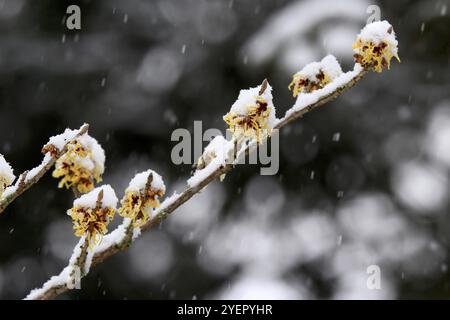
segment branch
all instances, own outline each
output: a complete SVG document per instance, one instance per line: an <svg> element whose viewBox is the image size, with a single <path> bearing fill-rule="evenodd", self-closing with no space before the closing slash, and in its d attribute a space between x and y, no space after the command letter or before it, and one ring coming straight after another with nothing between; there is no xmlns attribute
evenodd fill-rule
<svg viewBox="0 0 450 320"><path fill-rule="evenodd" d="M5 210L7 206L23 193L36 183L44 176L46 172L50 170L57 160L66 153L68 144L87 132L89 127L89 124L84 124L79 130L73 139L66 142L61 150L58 150L54 145L50 145L43 148L43 152L45 152L45 156L40 165L30 170L23 172L17 179L15 184L7 188L0 199L0 215Z"/></svg>
<svg viewBox="0 0 450 320"><path fill-rule="evenodd" d="M356 63L354 70L347 72L325 87L312 93L303 95L308 97L306 100L299 97L293 107L287 111L285 116L277 122L274 128L279 129L285 126L296 119L336 98L346 90L354 86L367 72ZM158 225L179 207L190 199L215 180L233 169L234 165L232 163L224 165L220 165L208 175L195 185L188 188L180 194L175 194L162 202L161 207L156 210L154 217L141 227L140 232L145 232ZM136 235L130 235L130 224L132 223L130 219L124 219L123 223L113 231L105 237L100 245L94 248L94 252L91 266L93 267L101 263L109 257L129 247ZM30 299L43 300L52 299L65 292L69 289L63 280L65 268L62 273L46 282L42 288L31 291L26 299ZM251 152L251 148L252 144L247 144L244 151L245 154ZM262 87L267 86L267 82L264 81Z"/></svg>

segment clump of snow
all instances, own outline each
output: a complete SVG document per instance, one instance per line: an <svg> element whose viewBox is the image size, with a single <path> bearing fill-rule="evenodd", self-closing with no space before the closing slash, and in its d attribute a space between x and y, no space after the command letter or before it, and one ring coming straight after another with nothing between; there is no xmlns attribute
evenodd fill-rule
<svg viewBox="0 0 450 320"><path fill-rule="evenodd" d="M73 204L74 207L78 206L88 208L95 209L98 197L100 191L103 191L102 208L116 208L118 199L114 190L110 185L104 185L94 189L88 193L83 195L74 201Z"/></svg>
<svg viewBox="0 0 450 320"><path fill-rule="evenodd" d="M105 163L105 153L103 149L96 139L92 137L85 133L77 139L82 146L87 150L91 151L91 159L85 159L84 167L88 169L89 167L91 170L95 167L100 175L104 173Z"/></svg>
<svg viewBox="0 0 450 320"><path fill-rule="evenodd" d="M65 130L62 134L56 135L49 138L49 140L46 145L52 145L58 149L60 151L62 151L66 144L75 139L80 132L80 131L83 127L87 125L86 123L79 128L81 129L74 130L67 128ZM87 133L85 133L84 136L87 136Z"/></svg>
<svg viewBox="0 0 450 320"><path fill-rule="evenodd" d="M317 82L321 81L317 76L322 73L329 77L330 82L342 74L342 70L339 63L336 58L332 55L328 55L319 62L313 62L306 65L303 69L298 72L295 76L303 79L307 79L313 82Z"/></svg>
<svg viewBox="0 0 450 320"><path fill-rule="evenodd" d="M52 145L58 149L59 151L63 150L63 149L68 142L72 141L76 137L79 132L79 130L75 130L69 129L68 128L61 134L50 137L48 143L45 145Z"/></svg>
<svg viewBox="0 0 450 320"><path fill-rule="evenodd" d="M307 79L311 81L318 81L317 75L320 73L321 69L321 63L319 62L312 62L308 64L302 69L302 70L297 73L297 75Z"/></svg>
<svg viewBox="0 0 450 320"><path fill-rule="evenodd" d="M339 76L343 73L340 65L335 56L331 55L328 55L322 59L321 62L321 67L324 72L329 76L330 80L333 80Z"/></svg>
<svg viewBox="0 0 450 320"><path fill-rule="evenodd" d="M132 241L135 241L141 234L141 228L139 227L134 227L133 230Z"/></svg>
<svg viewBox="0 0 450 320"><path fill-rule="evenodd" d="M218 135L213 139L211 141L205 149L204 152L199 161L199 164L201 164L202 169L197 169L194 174L187 182L190 187L193 187L197 185L215 171L221 167L226 165L229 159L231 154L234 150L234 146L233 142L225 139L222 135Z"/></svg>
<svg viewBox="0 0 450 320"><path fill-rule="evenodd" d="M13 170L9 163L5 160L4 156L0 154L0 178L1 178L5 179L7 184L11 184L14 180L15 179L15 175L13 174Z"/></svg>
<svg viewBox="0 0 450 320"><path fill-rule="evenodd" d="M364 42L370 41L377 45L382 42L386 42L392 45L392 49L395 56L397 54L398 44L396 37L391 24L385 20L383 21L376 21L372 23L366 25L361 31L357 37Z"/></svg>
<svg viewBox="0 0 450 320"><path fill-rule="evenodd" d="M268 83L267 86L263 93L260 96L261 85L252 88L240 90L238 98L231 107L230 112L231 113L244 116L248 115L250 111L254 108L258 99L261 99L265 101L270 111L267 121L267 127L272 128L276 120L275 112L276 112L275 108L273 104L272 88Z"/></svg>
<svg viewBox="0 0 450 320"><path fill-rule="evenodd" d="M164 182L162 178L159 174L154 171L149 169L149 170L136 174L132 180L130 182L125 192L137 192L141 191L145 189L148 178L151 173L153 178L153 179L151 183L151 188L154 190L161 190L164 194L166 189Z"/></svg>
<svg viewBox="0 0 450 320"><path fill-rule="evenodd" d="M229 141L220 134L212 139L208 145L205 149L200 159L199 160L199 164L203 167L208 166L214 159L218 159L218 161L224 165L230 156L230 152L234 150L234 146L232 141Z"/></svg>

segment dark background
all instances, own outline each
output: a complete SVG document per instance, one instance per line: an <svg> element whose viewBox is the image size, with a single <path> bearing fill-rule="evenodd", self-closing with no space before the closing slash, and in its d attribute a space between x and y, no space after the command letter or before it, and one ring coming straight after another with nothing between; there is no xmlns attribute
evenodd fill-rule
<svg viewBox="0 0 450 320"><path fill-rule="evenodd" d="M293 124L281 133L280 170L276 176L260 176L258 166L239 166L221 183L215 183L176 212L161 227L143 235L128 251L117 255L93 270L82 283L82 290L70 292L62 298L194 298L283 298L300 299L339 298L449 298L448 256L450 243L449 185L450 151L449 47L450 32L449 1L379 1L382 19L390 20L398 37L401 63L393 62L391 70L371 75L336 100ZM202 120L204 128L226 129L222 118L236 98L240 89L258 85L266 77L273 87L278 118L294 103L287 88L293 74L309 62L318 60L329 53L336 55L346 71L353 66L351 44L368 18L366 1L208 0L142 0L122 1L0 0L0 151L13 166L17 175L41 162L40 148L49 138L67 128L77 128L84 122L90 123L90 132L102 145L107 154L104 182L113 185L119 197L136 171L153 168L162 174L170 193L183 190L190 171L190 165L175 166L170 159L172 130L182 127L192 130L194 120ZM9 299L23 298L29 291L63 269L76 242L66 210L71 207L73 196L68 190L57 189L57 181L47 174L39 183L18 199L0 216L0 298ZM66 7L78 3L82 12L82 30L70 31L65 27ZM381 266L381 290L366 289L366 268L373 264Z"/></svg>

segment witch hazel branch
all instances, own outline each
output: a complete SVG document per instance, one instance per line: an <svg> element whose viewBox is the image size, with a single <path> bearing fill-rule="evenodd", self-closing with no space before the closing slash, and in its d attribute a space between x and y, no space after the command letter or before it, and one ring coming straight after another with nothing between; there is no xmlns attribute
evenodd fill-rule
<svg viewBox="0 0 450 320"><path fill-rule="evenodd" d="M240 91L238 98L224 118L233 136L228 139L220 135L215 137L204 150L202 155L197 161L193 175L187 180L187 187L183 192L174 194L161 201L166 191L166 187L161 176L152 169L139 173L132 178L120 202L111 186L107 185L94 188L94 183L99 182L104 169L104 151L93 138L84 138L83 133L64 139L65 143L54 143L57 157L46 163L56 164L53 176L60 178L60 187L73 188L82 195L75 200L72 207L67 212L73 222L74 232L80 239L74 250L67 266L60 274L52 277L40 288L32 290L25 299L51 299L71 289L78 288L82 278L88 275L90 269L116 253L126 249L144 232L159 224L178 208L216 179L222 180L241 160L269 139L280 129L309 112L337 97L346 90L352 87L370 71L380 72L390 67L390 61L394 57L398 60L398 45L393 28L387 21L379 21L367 25L362 29L353 46L355 62L353 70L344 73L334 55L329 55L320 61L309 64L295 74L289 88L297 100L281 119L277 119L270 83L265 79L260 86ZM4 159L0 156L0 187L6 187L14 178L12 169ZM124 220L116 229L108 233L107 227L117 213ZM18 189L21 181L15 183Z"/></svg>

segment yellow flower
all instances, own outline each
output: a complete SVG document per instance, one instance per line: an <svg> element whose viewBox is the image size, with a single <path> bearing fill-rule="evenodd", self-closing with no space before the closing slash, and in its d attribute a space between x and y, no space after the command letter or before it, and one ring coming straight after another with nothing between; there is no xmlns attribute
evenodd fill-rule
<svg viewBox="0 0 450 320"><path fill-rule="evenodd" d="M307 65L300 71L295 74L292 81L288 87L290 91L292 89L293 97L297 97L301 93L309 93L319 89L322 89L336 78L342 74L342 70L338 62L334 56L328 55L319 62L313 62Z"/></svg>
<svg viewBox="0 0 450 320"><path fill-rule="evenodd" d="M241 90L238 98L231 108L231 109L223 118L228 125L230 130L236 138L246 138L255 139L259 141L267 135L270 135L272 129L275 121L275 108L272 102L271 88L267 81L265 80L262 85L255 88L251 88L246 90Z"/></svg>
<svg viewBox="0 0 450 320"><path fill-rule="evenodd" d="M94 182L98 183L102 181L101 175L102 176L104 169L104 159L105 161L104 151L95 139L86 134L81 137L68 144L66 153L57 160L55 166L52 176L56 178L62 178L57 187L74 188L79 192L84 193L88 192L94 188Z"/></svg>
<svg viewBox="0 0 450 320"><path fill-rule="evenodd" d="M294 75L292 80L288 87L293 93L293 97L297 97L298 93L309 93L318 89L320 89L330 82L329 76L320 71L316 76L317 80L315 81L310 80L306 77L305 77L298 73Z"/></svg>
<svg viewBox="0 0 450 320"><path fill-rule="evenodd" d="M117 198L112 188L108 185L106 185L95 189L75 200L72 208L67 211L67 214L72 218L75 235L79 237L86 236L91 248L91 246L98 243L107 232L107 226L113 218L116 210Z"/></svg>
<svg viewBox="0 0 450 320"><path fill-rule="evenodd" d="M125 192L125 195L121 201L121 206L118 211L122 217L131 219L134 228L140 227L146 223L151 216L152 211L160 206L159 199L165 194L165 186L161 176L152 170L148 170L135 175Z"/></svg>
<svg viewBox="0 0 450 320"><path fill-rule="evenodd" d="M9 164L1 154L0 155L0 197L1 197L5 189L10 185L11 185L15 178L14 173L13 175L13 170Z"/></svg>
<svg viewBox="0 0 450 320"><path fill-rule="evenodd" d="M386 21L379 21L367 25L358 36L356 41L353 45L354 55L355 61L367 70L371 69L377 72L382 72L383 68L390 69L390 60L394 57L400 62L397 45L398 45L392 26Z"/></svg>

